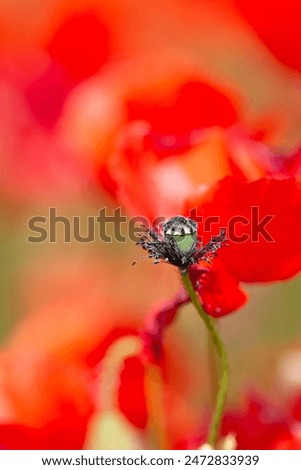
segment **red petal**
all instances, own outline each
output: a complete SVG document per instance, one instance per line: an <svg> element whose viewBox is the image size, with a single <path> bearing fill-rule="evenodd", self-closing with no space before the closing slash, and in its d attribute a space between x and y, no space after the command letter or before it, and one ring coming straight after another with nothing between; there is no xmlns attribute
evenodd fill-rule
<svg viewBox="0 0 301 470"><path fill-rule="evenodd" d="M123 369L120 376L120 385L118 393L119 407L132 424L139 428L145 429L147 421L147 412L144 388L144 367L139 357L135 356L125 359Z"/></svg>
<svg viewBox="0 0 301 470"><path fill-rule="evenodd" d="M219 251L219 255L229 273L237 280L248 282L265 282L290 278L301 270L301 246L300 242L301 224L301 185L293 179L278 180L274 179L263 179L249 183L237 182L232 177L227 177L219 183L216 192L211 192L210 201L201 205L197 210L197 214L205 220L209 217L218 216L218 222L212 224L211 229L204 232L203 220L200 226L200 230L207 239L218 233L221 227L226 227L230 246ZM262 235L258 233L256 219L260 222L266 217L273 217L264 228L274 241L267 241ZM247 226L240 222L235 225L235 230L230 226L236 216L243 217ZM246 236L247 240L238 242L237 237Z"/></svg>
<svg viewBox="0 0 301 470"><path fill-rule="evenodd" d="M227 271L224 267L221 261L219 259L215 260L210 269L205 269L199 265L191 268L190 273L193 283L198 285L197 289L201 299L204 310L210 315L217 318L228 314L240 308L246 302L246 294L239 288L239 284Z"/></svg>

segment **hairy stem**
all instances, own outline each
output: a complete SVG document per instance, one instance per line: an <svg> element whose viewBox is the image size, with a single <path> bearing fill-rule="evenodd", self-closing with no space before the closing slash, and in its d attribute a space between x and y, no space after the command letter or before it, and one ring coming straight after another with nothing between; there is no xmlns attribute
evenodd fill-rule
<svg viewBox="0 0 301 470"><path fill-rule="evenodd" d="M228 390L229 378L229 363L227 353L221 337L213 319L204 311L197 295L191 282L188 272L181 272L182 281L190 297L192 303L205 324L211 337L219 357L221 366L221 372L218 387L215 406L207 440L208 444L214 448L216 445L217 440L219 436L219 431L223 415Z"/></svg>

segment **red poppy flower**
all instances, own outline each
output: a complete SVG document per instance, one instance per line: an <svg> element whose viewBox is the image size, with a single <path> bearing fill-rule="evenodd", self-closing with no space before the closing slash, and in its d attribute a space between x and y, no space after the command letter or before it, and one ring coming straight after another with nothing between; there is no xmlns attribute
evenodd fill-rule
<svg viewBox="0 0 301 470"><path fill-rule="evenodd" d="M99 139L95 142L94 122L90 126L89 142L94 142L92 150L101 149L102 153L97 162L101 185L132 214L146 216L152 221L157 216L170 217L183 212L186 198L193 196L196 191L205 191L229 174L239 181L252 181L268 175L288 175L295 176L298 172L299 160L287 151L283 153L283 157L267 145L264 136L269 123L252 127L246 118L246 104L239 93L206 75L192 63L180 56L166 53L152 56L147 60L128 64L118 73L122 75L122 81L116 77L118 70L113 71L106 77L94 82L87 91L112 118L110 124L104 123L104 130L99 130ZM83 123L78 131L84 134L89 125ZM115 81L115 93L111 93L111 84ZM103 120L102 112L98 112L99 123ZM139 78L134 73L137 67L140 71Z"/></svg>
<svg viewBox="0 0 301 470"><path fill-rule="evenodd" d="M78 258L75 265L82 268L75 270L70 258L68 262L62 260L41 266L37 266L28 273L22 275L23 305L29 311L13 332L0 352L0 405L1 409L0 428L0 447L10 449L83 449L89 424L96 411L102 406L98 388L99 365L102 361L109 346L119 338L133 333L137 335L138 320L134 310L127 314L120 304L113 306L114 302L111 296L109 287L102 289L108 274L100 282L101 267L92 267L93 262L83 263Z"/></svg>
<svg viewBox="0 0 301 470"><path fill-rule="evenodd" d="M223 418L221 429L221 441L231 434L235 440L237 450L264 450L300 448L300 437L298 432L295 432L296 423L292 418L288 411L281 406L274 404L271 400L256 393L252 392L247 394L244 400L244 404L237 407L227 409ZM206 419L203 419L203 425L199 426L200 431L193 436L189 437L185 436L176 444L176 448L181 449L195 449L200 447L204 442L206 433L205 428Z"/></svg>
<svg viewBox="0 0 301 470"><path fill-rule="evenodd" d="M226 228L229 242L229 246L219 250L217 259L209 270L200 266L192 267L191 272L191 277L201 297L204 309L213 316L220 316L229 313L243 304L245 297L239 286L239 282L266 282L287 279L297 274L301 268L301 248L298 241L301 228L298 216L301 209L301 185L294 179L263 179L248 183L239 182L233 178L227 177L218 184L216 189L189 202L189 207L194 209L190 212L197 214L196 220L203 220L199 225L199 234L205 243L214 235L218 234L221 228ZM207 224L211 219L210 230Z"/></svg>
<svg viewBox="0 0 301 470"><path fill-rule="evenodd" d="M237 445L237 449L245 450L254 449L258 450L263 449L274 449L277 442L283 439L288 439L292 436L290 427L291 421L288 415L280 408L273 405L266 401L251 395L244 411L228 412L224 417L222 425L222 435L225 436L230 432L235 434Z"/></svg>
<svg viewBox="0 0 301 470"><path fill-rule="evenodd" d="M224 230L227 234L228 246L218 247L217 257L210 266L206 260L195 261L189 268L190 276L200 296L205 312L216 317L223 316L242 306L247 296L241 291L240 282L268 282L287 279L297 274L301 269L301 248L298 241L301 227L298 215L301 209L301 184L293 178L279 180L266 178L252 182L240 182L232 177L227 177L210 190L187 200L187 216L197 221L199 238L204 245ZM158 316L154 315L153 322L146 339L151 337L150 333L152 329L158 339L161 334L155 323L158 322L163 328L173 320L177 306L181 304L181 295L179 303L176 298L171 305L161 310ZM143 241L145 249L150 245L150 254L153 246ZM161 245L160 237L155 243Z"/></svg>
<svg viewBox="0 0 301 470"><path fill-rule="evenodd" d="M174 49L150 54L107 69L104 74L99 75L74 92L65 109L61 124L72 147L76 146L87 157L95 160L101 185L132 213L147 216L151 218L162 214L170 216L181 212L184 199L200 186L205 188L229 174L234 174L239 178L249 178L249 174L243 175L232 160L229 140L234 126L239 125L248 128L246 121L246 102L239 91L222 80L215 79L189 55L184 55ZM264 175L258 171L256 177Z"/></svg>
<svg viewBox="0 0 301 470"><path fill-rule="evenodd" d="M118 148L100 165L100 180L105 187L116 195L119 200L131 213L147 216L151 219L159 215L173 215L181 212L184 199L201 185L210 185L231 172L231 163L228 153L226 138L227 129L240 120L241 106L235 93L206 78L188 64L171 56L160 55L153 57L151 66L147 63L142 63L145 81L134 82L131 72L128 76L130 90L123 92L125 125L120 130ZM165 64L162 70L162 60ZM169 63L168 69L165 62ZM144 190L151 187L150 191Z"/></svg>

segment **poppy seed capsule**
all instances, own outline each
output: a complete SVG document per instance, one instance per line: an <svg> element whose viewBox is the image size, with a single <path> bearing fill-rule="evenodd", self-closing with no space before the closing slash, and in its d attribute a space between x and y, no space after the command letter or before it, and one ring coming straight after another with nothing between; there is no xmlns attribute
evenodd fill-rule
<svg viewBox="0 0 301 470"><path fill-rule="evenodd" d="M174 216L157 229L148 229L137 244L147 251L149 258L153 258L155 265L161 261L166 262L178 267L181 271L186 270L192 265L198 263L201 259L209 263L214 259L218 251L223 245L226 239L225 230L221 230L219 235L212 238L205 246L198 240L197 227L197 223L193 220L180 216Z"/></svg>
<svg viewBox="0 0 301 470"><path fill-rule="evenodd" d="M197 241L197 224L194 220L181 216L176 216L171 218L163 225L163 229L164 239L167 240L172 238L177 244L179 249L183 252L189 252L193 246Z"/></svg>

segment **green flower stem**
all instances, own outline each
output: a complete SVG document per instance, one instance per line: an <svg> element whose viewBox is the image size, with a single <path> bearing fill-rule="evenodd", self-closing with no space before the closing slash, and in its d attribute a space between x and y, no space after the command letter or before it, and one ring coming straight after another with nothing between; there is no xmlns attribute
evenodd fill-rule
<svg viewBox="0 0 301 470"><path fill-rule="evenodd" d="M223 414L228 390L229 378L229 363L227 353L224 345L218 330L213 319L205 313L202 307L197 294L194 289L187 271L183 271L181 275L183 283L190 297L191 301L205 324L212 339L212 341L217 351L221 364L221 375L219 381L215 407L211 423L207 442L210 446L215 447L219 435L219 431Z"/></svg>
<svg viewBox="0 0 301 470"><path fill-rule="evenodd" d="M210 371L209 378L210 393L209 400L210 407L211 413L215 409L215 405L218 388L219 383L220 369L219 358L216 352L215 346L212 339L211 333L207 331L207 338L208 360L208 370ZM218 325L216 321L214 321L216 328L218 328Z"/></svg>

